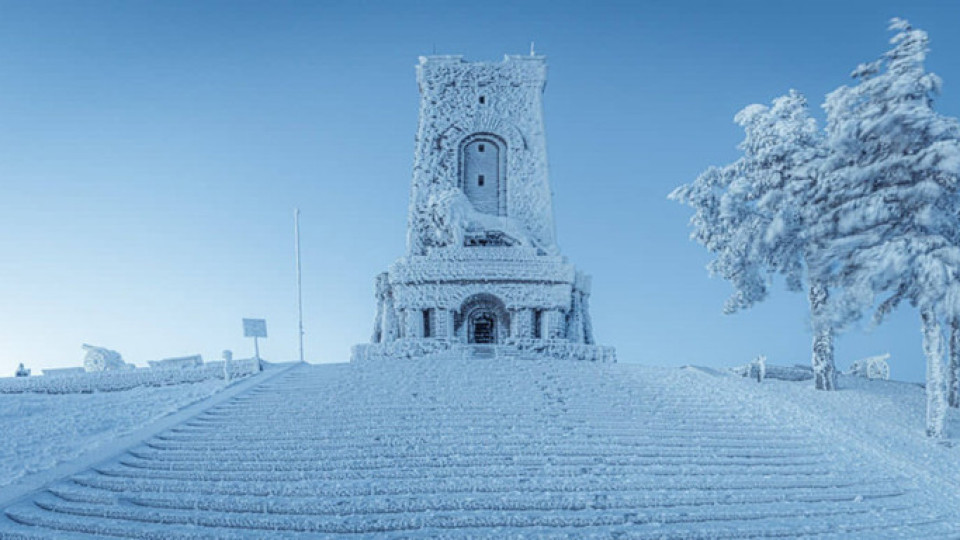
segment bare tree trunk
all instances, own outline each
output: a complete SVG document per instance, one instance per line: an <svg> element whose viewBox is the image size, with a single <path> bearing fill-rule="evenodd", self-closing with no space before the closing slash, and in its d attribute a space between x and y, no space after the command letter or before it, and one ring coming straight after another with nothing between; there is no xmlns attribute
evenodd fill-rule
<svg viewBox="0 0 960 540"><path fill-rule="evenodd" d="M960 407L960 319L955 317L951 319L951 331L949 353L948 384L948 389L949 397L948 401L950 406L956 408Z"/></svg>
<svg viewBox="0 0 960 540"><path fill-rule="evenodd" d="M833 329L825 314L828 297L828 289L821 283L815 282L810 285L808 297L810 304L813 334L812 353L812 365L816 388L820 390L836 390L836 372L834 362Z"/></svg>
<svg viewBox="0 0 960 540"><path fill-rule="evenodd" d="M926 433L929 437L940 438L944 437L944 428L947 405L946 371L944 363L944 350L943 338L940 325L935 313L930 308L922 308L921 313L923 328L923 347L926 358Z"/></svg>

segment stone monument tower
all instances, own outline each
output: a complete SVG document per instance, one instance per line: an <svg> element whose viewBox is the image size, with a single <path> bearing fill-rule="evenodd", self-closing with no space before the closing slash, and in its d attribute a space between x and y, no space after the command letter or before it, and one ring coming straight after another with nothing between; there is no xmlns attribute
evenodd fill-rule
<svg viewBox="0 0 960 540"><path fill-rule="evenodd" d="M417 356L450 349L485 350L507 355L525 351L541 355L597 361L615 361L614 349L595 345L589 310L590 279L561 256L556 245L541 99L547 76L544 56L508 56L500 63L467 62L460 56L421 56L417 71L420 105L407 234L407 253L376 278L378 307L371 344L356 346L353 358Z"/></svg>

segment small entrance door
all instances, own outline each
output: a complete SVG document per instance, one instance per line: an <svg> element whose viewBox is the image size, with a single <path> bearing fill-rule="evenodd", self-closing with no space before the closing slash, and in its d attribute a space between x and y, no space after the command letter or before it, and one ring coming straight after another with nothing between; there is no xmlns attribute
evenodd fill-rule
<svg viewBox="0 0 960 540"><path fill-rule="evenodd" d="M495 318L486 312L475 317L471 322L471 328L472 338L471 342L478 344L492 344L496 343L496 327Z"/></svg>
<svg viewBox="0 0 960 540"><path fill-rule="evenodd" d="M510 323L509 315L502 301L492 294L486 293L480 293L472 296L463 301L459 313L454 316L454 327L456 336L469 344L497 345L509 337Z"/></svg>

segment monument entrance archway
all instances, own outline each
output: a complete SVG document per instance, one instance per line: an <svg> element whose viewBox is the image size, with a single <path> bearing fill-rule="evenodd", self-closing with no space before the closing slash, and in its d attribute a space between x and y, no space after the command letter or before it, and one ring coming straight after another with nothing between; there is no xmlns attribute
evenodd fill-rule
<svg viewBox="0 0 960 540"><path fill-rule="evenodd" d="M460 329L468 344L500 344L508 337L509 329L509 316L502 301L495 296L488 294L478 294L467 299L463 304L460 312L462 324L465 328Z"/></svg>

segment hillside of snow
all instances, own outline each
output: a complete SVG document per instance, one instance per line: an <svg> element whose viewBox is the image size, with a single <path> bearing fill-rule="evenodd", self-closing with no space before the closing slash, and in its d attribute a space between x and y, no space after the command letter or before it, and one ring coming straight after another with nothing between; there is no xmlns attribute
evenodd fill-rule
<svg viewBox="0 0 960 540"><path fill-rule="evenodd" d="M202 382L158 387L141 387L115 392L59 394L34 393L0 394L0 432L4 441L0 446L0 489L24 476L47 470L130 432L160 417L183 408L220 390L224 385L222 380L210 379Z"/></svg>
<svg viewBox="0 0 960 540"><path fill-rule="evenodd" d="M96 537L191 538L357 537L656 538L832 537L841 538L958 538L960 532L960 450L923 437L923 392L917 385L842 379L838 393L815 392L809 382L756 381L698 369L441 355L417 360L295 367L256 378L246 389L88 469L59 480L3 508L0 527L2 538ZM950 419L951 434L960 426L955 416Z"/></svg>

